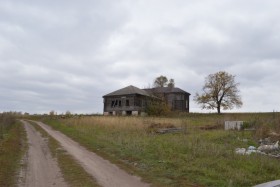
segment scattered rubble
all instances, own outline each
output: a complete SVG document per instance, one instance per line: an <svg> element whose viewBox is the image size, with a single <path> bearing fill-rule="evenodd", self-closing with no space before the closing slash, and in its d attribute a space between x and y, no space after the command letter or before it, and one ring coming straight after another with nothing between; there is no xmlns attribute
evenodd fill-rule
<svg viewBox="0 0 280 187"><path fill-rule="evenodd" d="M258 147L258 150L262 152L269 152L279 149L279 142L278 140L275 144L267 145L263 144Z"/></svg>
<svg viewBox="0 0 280 187"><path fill-rule="evenodd" d="M247 150L244 148L238 148L235 150L236 154L245 155L249 155L253 153L256 153L257 152L256 147L252 146L249 146L247 149Z"/></svg>
<svg viewBox="0 0 280 187"><path fill-rule="evenodd" d="M235 153L241 155L249 155L253 153L255 153L269 156L277 158L280 158L280 152L279 145L279 141L278 141L275 143L271 143L267 137L265 140L261 140L259 141L261 145L257 148L254 146L250 146L246 149L247 148L237 148L235 149Z"/></svg>
<svg viewBox="0 0 280 187"><path fill-rule="evenodd" d="M236 154L245 155L246 151L246 149L244 148L236 148L235 152Z"/></svg>

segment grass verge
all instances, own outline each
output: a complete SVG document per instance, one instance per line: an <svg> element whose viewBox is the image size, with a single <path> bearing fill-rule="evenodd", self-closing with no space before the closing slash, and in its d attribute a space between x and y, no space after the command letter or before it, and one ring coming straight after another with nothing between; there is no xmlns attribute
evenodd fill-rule
<svg viewBox="0 0 280 187"><path fill-rule="evenodd" d="M20 162L22 157L26 150L26 134L23 127L19 121L14 120L13 123L9 124L9 127L5 132L3 139L0 139L0 186L4 186L7 187L12 186L16 186L18 181L18 172L20 168L21 163Z"/></svg>
<svg viewBox="0 0 280 187"><path fill-rule="evenodd" d="M35 123L33 122L28 122L31 124L35 127L35 129L41 133L43 137L49 138L48 139L48 145L52 154L52 155L57 161L62 173L64 178L69 185L75 187L97 187L99 186L94 178L87 173L72 156L67 153L54 138L51 137L48 133Z"/></svg>
<svg viewBox="0 0 280 187"><path fill-rule="evenodd" d="M201 114L178 118L152 118L130 117L89 117L65 119L46 119L45 122L54 128L62 132L89 149L108 159L124 168L141 176L147 181L152 183L156 186L250 186L269 181L279 179L280 175L278 171L280 164L279 160L273 159L268 157L257 155L244 156L235 154L234 151L236 147L247 147L251 145L257 145L254 131L225 131L221 128L210 130L201 130L201 126L217 126L222 125L225 120L270 121L270 115L266 114L235 114L221 115ZM153 123L164 124L171 124L175 126L183 127L187 129L185 133L159 135L150 132L149 128ZM274 119L280 119L279 114Z"/></svg>

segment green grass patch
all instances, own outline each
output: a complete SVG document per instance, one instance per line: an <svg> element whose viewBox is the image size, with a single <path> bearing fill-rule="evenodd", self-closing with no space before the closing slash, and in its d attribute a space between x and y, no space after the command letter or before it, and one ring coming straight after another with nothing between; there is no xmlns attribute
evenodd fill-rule
<svg viewBox="0 0 280 187"><path fill-rule="evenodd" d="M59 130L89 149L107 158L125 168L129 171L139 175L156 186L235 186L251 186L280 178L279 168L280 164L279 160L259 155L241 156L234 153L235 148L240 147L247 147L251 145L257 145L256 131L224 131L222 127L225 120L245 120L250 122L257 121L255 127L258 128L266 122L276 121L274 124L270 125L271 130L277 130L277 121L280 118L278 113L274 120L271 120L274 114L229 114L223 115L201 114L191 114L188 116L184 116L176 118L122 117L89 117L66 119L45 119L45 122L55 129ZM149 132L149 126L154 123L163 124L171 124L178 127L182 127L186 128L186 133L168 134L159 135ZM204 126L220 126L216 129L210 130L200 130ZM241 141L246 138L248 141Z"/></svg>
<svg viewBox="0 0 280 187"><path fill-rule="evenodd" d="M87 173L72 156L67 153L54 138L53 139L50 135L34 122L30 122L35 128L38 131L42 134L42 136L47 138L48 140L48 145L52 154L52 155L57 161L62 173L64 178L69 185L75 187L97 187L99 186L94 178Z"/></svg>
<svg viewBox="0 0 280 187"><path fill-rule="evenodd" d="M7 187L12 186L16 186L18 181L18 173L20 169L20 162L23 155L26 150L26 135L23 127L19 121L17 121L13 120L13 122L9 124L5 124L5 130L1 139L0 140L0 186L4 186Z"/></svg>

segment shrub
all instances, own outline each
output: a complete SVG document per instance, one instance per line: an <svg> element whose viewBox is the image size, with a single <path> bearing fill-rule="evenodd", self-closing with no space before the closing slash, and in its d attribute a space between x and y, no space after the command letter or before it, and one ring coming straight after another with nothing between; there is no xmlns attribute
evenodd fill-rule
<svg viewBox="0 0 280 187"><path fill-rule="evenodd" d="M149 101L147 106L146 109L146 113L151 116L161 116L166 115L171 112L170 108L169 107L164 101L158 100L152 100L150 101Z"/></svg>

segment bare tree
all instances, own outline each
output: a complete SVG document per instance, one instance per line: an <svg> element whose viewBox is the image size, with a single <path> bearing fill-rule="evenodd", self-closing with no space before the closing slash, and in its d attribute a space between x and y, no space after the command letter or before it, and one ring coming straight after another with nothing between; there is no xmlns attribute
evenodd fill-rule
<svg viewBox="0 0 280 187"><path fill-rule="evenodd" d="M242 102L241 97L239 94L239 88L238 90L239 83L235 83L235 76L228 73L224 71L221 71L214 74L211 74L207 76L205 80L205 84L203 88L203 92L200 96L197 92L194 98L194 101L201 105L202 109L216 109L219 114L221 113L221 108L224 110L233 109L235 105L237 107L241 107L243 103Z"/></svg>

